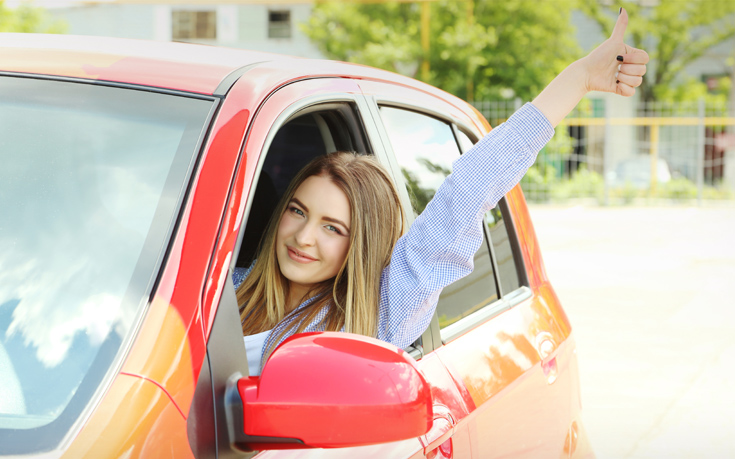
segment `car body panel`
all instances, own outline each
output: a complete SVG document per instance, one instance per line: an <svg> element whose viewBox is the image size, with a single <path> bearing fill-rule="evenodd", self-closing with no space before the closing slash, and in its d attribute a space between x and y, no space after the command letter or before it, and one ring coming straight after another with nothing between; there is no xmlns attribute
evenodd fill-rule
<svg viewBox="0 0 735 459"><path fill-rule="evenodd" d="M121 374L116 379L79 434L64 453L62 458L101 457L193 457L186 438L186 422L167 394L151 381L138 377Z"/></svg>
<svg viewBox="0 0 735 459"><path fill-rule="evenodd" d="M274 55L221 48L186 45L174 43L160 43L137 40L124 40L101 37L90 38L80 36L29 34L0 34L0 63L0 69L7 71L106 81L171 89L203 94L213 94L222 81L233 71L243 66L272 59Z"/></svg>
<svg viewBox="0 0 735 459"><path fill-rule="evenodd" d="M145 379L159 387L171 400L183 419L189 411L196 379L193 370L193 362L190 344L197 341L202 342L201 330L195 322L189 324L189 330L179 311L160 297L156 297L150 306L144 322L121 370L121 374ZM198 336L198 340L191 339L191 335Z"/></svg>
<svg viewBox="0 0 735 459"><path fill-rule="evenodd" d="M547 301L549 313L554 316L554 322L560 329L555 337L559 343L571 335L571 324L559 301L548 278L537 237L531 219L527 204L519 184L508 193L508 201L514 226L518 235L522 255L529 281L529 285L535 294L543 298Z"/></svg>

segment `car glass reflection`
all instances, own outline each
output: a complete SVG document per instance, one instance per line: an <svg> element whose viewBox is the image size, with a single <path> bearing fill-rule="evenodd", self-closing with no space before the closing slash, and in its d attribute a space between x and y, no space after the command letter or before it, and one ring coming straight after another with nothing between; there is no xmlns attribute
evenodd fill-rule
<svg viewBox="0 0 735 459"><path fill-rule="evenodd" d="M168 226L182 183L173 186L174 196L167 195L168 179L175 174L180 182L191 161L194 146L212 102L158 94L97 86L4 77L0 83L0 136L4 161L0 173L0 216L0 363L0 428L29 429L42 426L58 418L73 398L96 359L109 364L144 300L138 290L136 299L128 303L122 299L131 292L131 279L140 265L156 212L167 209L164 225ZM187 151L183 166L172 167L184 143ZM96 377L100 379L106 368L98 368ZM150 271L142 285L145 290ZM160 246L161 240L149 242Z"/></svg>

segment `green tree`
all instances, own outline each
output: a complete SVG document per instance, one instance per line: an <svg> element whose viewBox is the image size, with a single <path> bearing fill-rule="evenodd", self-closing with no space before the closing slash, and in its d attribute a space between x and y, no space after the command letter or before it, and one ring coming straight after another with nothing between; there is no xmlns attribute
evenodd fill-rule
<svg viewBox="0 0 735 459"><path fill-rule="evenodd" d="M421 78L418 70L423 57L429 60L430 70L427 82L465 99L480 99L518 97L527 100L533 97L559 72L580 54L570 23L571 10L576 0L539 1L535 0L502 1L480 0L438 0L430 4L430 48L428 56L424 56L421 44L421 4L408 2L362 3L358 2L320 2L315 5L312 15L302 29L328 58L369 65Z"/></svg>
<svg viewBox="0 0 735 459"><path fill-rule="evenodd" d="M413 209L419 214L422 213L435 194L435 190L421 187L418 180L414 174L405 168L400 168L404 177Z"/></svg>
<svg viewBox="0 0 735 459"><path fill-rule="evenodd" d="M4 0L0 0L0 32L12 32L31 33L35 32L52 33L63 33L65 30L65 25L57 21L51 21L43 9L24 2L16 8L10 8L6 6Z"/></svg>
<svg viewBox="0 0 735 459"><path fill-rule="evenodd" d="M646 6L652 3L634 0L622 0L615 3L614 7L602 6L598 0L580 0L580 9L599 24L604 34L609 34L613 27L619 6L625 7L629 14L629 23L626 36L632 46L648 50L651 60L644 83L639 89L642 101L691 99L707 93L703 83L682 77L684 68L702 56L712 47L735 37L735 0L669 0L656 2L651 6ZM720 82L726 87L729 82Z"/></svg>

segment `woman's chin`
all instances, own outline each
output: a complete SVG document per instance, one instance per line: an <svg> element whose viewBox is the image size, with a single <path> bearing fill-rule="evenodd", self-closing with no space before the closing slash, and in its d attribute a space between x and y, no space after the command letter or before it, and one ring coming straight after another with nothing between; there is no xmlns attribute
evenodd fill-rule
<svg viewBox="0 0 735 459"><path fill-rule="evenodd" d="M284 262L280 263L280 267L281 273L289 282L301 285L312 285L316 283L315 276L306 269L302 265L289 260Z"/></svg>

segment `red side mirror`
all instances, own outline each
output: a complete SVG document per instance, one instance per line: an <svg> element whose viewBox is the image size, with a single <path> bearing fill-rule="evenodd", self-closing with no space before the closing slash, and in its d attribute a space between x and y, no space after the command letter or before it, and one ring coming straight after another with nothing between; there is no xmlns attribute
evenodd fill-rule
<svg viewBox="0 0 735 459"><path fill-rule="evenodd" d="M432 421L432 404L429 386L416 367L413 359L400 349L378 340L348 333L325 332L302 334L289 338L276 349L263 369L261 377L242 378L235 384L239 397L228 396L229 402L241 401L242 411L231 408L232 418L241 414L241 420L232 419L237 424L242 423L242 434L235 432L237 446L242 449L274 449L316 447L324 448L354 446L401 440L421 436L430 429Z"/></svg>

